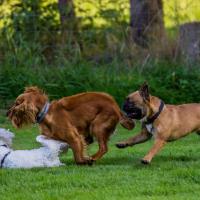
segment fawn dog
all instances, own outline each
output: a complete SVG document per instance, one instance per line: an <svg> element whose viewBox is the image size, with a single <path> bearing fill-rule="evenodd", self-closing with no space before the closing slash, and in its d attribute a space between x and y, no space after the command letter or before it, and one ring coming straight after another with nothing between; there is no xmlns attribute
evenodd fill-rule
<svg viewBox="0 0 200 200"><path fill-rule="evenodd" d="M180 138L187 135L192 132L200 132L200 104L195 103L178 105L171 105L165 104L162 100L157 97L150 95L149 92L148 86L145 82L141 87L140 90L130 94L127 98L124 104L123 108L127 115L131 118L140 120L142 123L142 128L141 132L137 135L126 140L118 143L115 145L119 148L123 148L137 144L142 143L148 140L154 135L155 143L149 152L142 160L142 164L149 164L154 156L166 143Z"/></svg>

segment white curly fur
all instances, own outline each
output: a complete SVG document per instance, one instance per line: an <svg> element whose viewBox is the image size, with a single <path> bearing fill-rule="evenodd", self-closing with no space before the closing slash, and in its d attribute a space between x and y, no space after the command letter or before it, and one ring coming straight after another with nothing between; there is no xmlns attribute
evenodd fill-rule
<svg viewBox="0 0 200 200"><path fill-rule="evenodd" d="M14 134L8 130L2 129L4 128L0 128L0 163L5 158L4 162L3 162L1 167L4 168L23 168L44 167L51 167L64 165L64 164L60 162L59 155L60 152L69 150L68 149L68 144L61 141L50 139L43 135L37 136L36 141L42 144L43 147L41 147L37 149L27 150L12 150L11 147L12 143L12 139L14 136ZM9 153L6 157L4 156L8 153Z"/></svg>

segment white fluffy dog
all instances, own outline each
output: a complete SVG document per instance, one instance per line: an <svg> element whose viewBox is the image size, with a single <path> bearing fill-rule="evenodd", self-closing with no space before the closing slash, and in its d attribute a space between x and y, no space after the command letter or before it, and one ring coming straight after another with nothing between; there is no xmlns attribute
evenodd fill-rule
<svg viewBox="0 0 200 200"><path fill-rule="evenodd" d="M61 141L50 139L43 135L37 136L36 141L42 144L43 147L37 149L27 150L12 150L11 147L12 143L12 139L15 135L11 132L2 128L0 128L0 168L23 168L44 167L51 167L65 165L59 161L59 154L60 152L68 150L68 144Z"/></svg>

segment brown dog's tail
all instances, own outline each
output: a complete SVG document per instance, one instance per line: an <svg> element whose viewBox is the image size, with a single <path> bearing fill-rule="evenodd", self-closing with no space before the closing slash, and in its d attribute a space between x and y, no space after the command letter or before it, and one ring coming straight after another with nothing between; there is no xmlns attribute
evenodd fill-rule
<svg viewBox="0 0 200 200"><path fill-rule="evenodd" d="M119 123L125 128L129 130L132 130L135 126L135 121L132 119L131 119L126 116L121 112L120 111L121 117Z"/></svg>

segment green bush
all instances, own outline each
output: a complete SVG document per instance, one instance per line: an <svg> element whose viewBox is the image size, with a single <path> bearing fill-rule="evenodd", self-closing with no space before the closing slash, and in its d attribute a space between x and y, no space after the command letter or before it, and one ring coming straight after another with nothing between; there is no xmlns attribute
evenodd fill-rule
<svg viewBox="0 0 200 200"><path fill-rule="evenodd" d="M6 105L6 102L9 102L13 100L23 91L26 86L36 85L41 88L44 89L51 99L56 99L81 92L90 91L103 91L113 95L119 104L121 105L125 97L130 93L138 89L140 85L146 80L150 86L151 93L162 98L167 103L174 103L172 104L187 102L199 102L200 86L199 84L200 80L200 70L194 67L192 70L176 64L163 62L149 64L141 71L140 67L127 68L123 63L116 65L115 60L113 63L101 65L101 66L92 63L86 62L71 64L67 64L63 67L40 66L36 67L17 67L5 66L0 68L0 93L1 101L3 102L2 107Z"/></svg>

